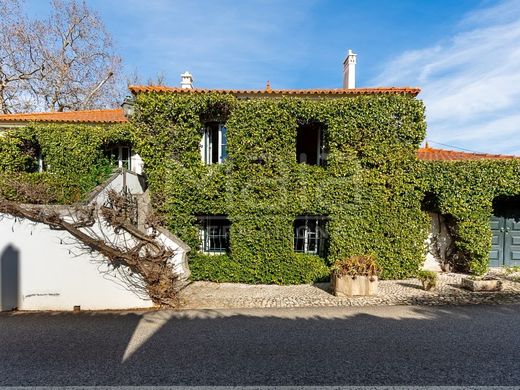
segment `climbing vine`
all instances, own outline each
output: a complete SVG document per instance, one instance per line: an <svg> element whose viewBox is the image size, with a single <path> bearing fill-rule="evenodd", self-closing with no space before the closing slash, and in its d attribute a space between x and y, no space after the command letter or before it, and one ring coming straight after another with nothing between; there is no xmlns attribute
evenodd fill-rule
<svg viewBox="0 0 520 390"><path fill-rule="evenodd" d="M430 195L429 209L448 216L455 250L450 260L455 269L468 271L474 274L481 275L487 271L492 238L489 221L493 213L493 200L501 196L520 196L520 160L482 160L480 161L455 161L423 162L422 178L426 186L426 193Z"/></svg>
<svg viewBox="0 0 520 390"><path fill-rule="evenodd" d="M0 193L9 199L32 203L71 203L81 200L83 196L107 178L113 168L104 153L104 146L118 142L130 142L131 133L128 125L97 126L64 124L38 124L9 130L0 136ZM39 160L44 163L44 172L38 172Z"/></svg>
<svg viewBox="0 0 520 390"><path fill-rule="evenodd" d="M36 125L10 130L0 137L0 192L5 198L30 203L71 203L77 201L108 176L111 168L103 152L104 146L115 142L130 142L143 159L154 205L168 227L191 247L190 264L194 278L205 280L285 284L317 281L326 278L331 262L354 255L373 254L382 268L381 278L404 278L415 274L424 260L424 242L429 226L426 210L445 214L455 242L451 260L456 268L482 275L487 269L491 238L489 219L493 212L493 200L499 196L520 196L520 160L425 162L416 160L416 152L425 135L424 107L420 101L405 95L372 95L329 99L275 98L239 99L226 93L184 94L149 93L137 95L133 125L96 126L78 125ZM293 251L293 222L301 215L325 216L328 244L326 257L298 254ZM226 215L231 224L229 254L212 256L201 254L197 215ZM298 163L295 154L298 127L309 123L324 129L325 166L315 166ZM203 128L207 122L226 123L228 138L228 157L222 164L206 165L202 163L199 145ZM38 172L38 156L43 156L47 168L46 172ZM40 190L27 192L26 185Z"/></svg>
<svg viewBox="0 0 520 390"><path fill-rule="evenodd" d="M138 151L143 159L156 206L165 216L170 229L193 248L200 246L196 216L202 214L227 215L231 223L229 256L192 255L191 264L194 278L269 283L288 283L309 282L326 276L330 262L353 254L374 253L383 268L383 278L404 277L414 274L423 260L423 242L428 224L425 215L421 210L422 189L414 180L421 170L414 153L426 134L422 102L411 97L398 95L359 96L346 98L317 100L286 98L239 100L228 94L151 94L137 95L134 121ZM293 222L298 215L326 215L329 246L327 259L296 255L293 250ZM296 157L296 138L298 126L315 122L325 130L326 166L312 166L298 163ZM206 166L201 161L199 145L202 135L201 130L208 121L226 122L228 138L228 157L222 164Z"/></svg>

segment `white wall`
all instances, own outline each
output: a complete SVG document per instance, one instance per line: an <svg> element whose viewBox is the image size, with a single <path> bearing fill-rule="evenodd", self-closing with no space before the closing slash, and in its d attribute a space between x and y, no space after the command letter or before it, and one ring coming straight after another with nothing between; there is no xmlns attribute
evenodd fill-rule
<svg viewBox="0 0 520 390"><path fill-rule="evenodd" d="M131 165L132 171L139 175L143 174L144 163L140 156L138 154L132 153L131 158Z"/></svg>
<svg viewBox="0 0 520 390"><path fill-rule="evenodd" d="M153 306L152 301L140 299L132 292L126 290L116 278L101 273L106 268L99 263L99 256L96 263L89 254L73 255L74 247L66 244L71 239L67 232L53 231L44 225L23 221L15 222L13 218L4 216L0 223L0 254L18 252L18 256L11 255L9 259L4 258L9 264L18 263L18 282L12 280L13 272L8 275L0 274L0 289L2 295L12 293L13 289L17 290L17 307L21 310L72 310L76 304L87 310L102 309L148 308ZM9 310L13 308L4 304L12 305L4 299L0 299L3 304L0 310Z"/></svg>
<svg viewBox="0 0 520 390"><path fill-rule="evenodd" d="M0 310L9 310L16 307L21 310L72 310L77 304L85 310L144 308L152 307L153 303L148 299L143 299L125 288L123 283L113 271L107 275L106 261L99 255L90 255L74 248L72 237L67 232L51 230L44 224L37 224L27 221L17 221L12 217L0 214ZM140 219L145 218L149 207L149 194L143 194L143 183L137 175L127 172L123 181L123 173L113 177L106 183L95 190L89 202L101 205L106 201L108 190L113 189L120 192L124 181L132 194L139 195ZM186 254L190 248L167 230L160 229L158 239L175 253L169 261L174 273L186 280L189 276ZM123 233L116 235L105 231L113 242L130 241L131 237L123 237ZM97 223L92 228L95 234L101 232Z"/></svg>

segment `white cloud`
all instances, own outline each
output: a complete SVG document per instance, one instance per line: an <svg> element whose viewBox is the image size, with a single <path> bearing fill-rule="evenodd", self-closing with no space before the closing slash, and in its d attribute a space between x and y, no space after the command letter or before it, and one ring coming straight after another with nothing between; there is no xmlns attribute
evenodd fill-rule
<svg viewBox="0 0 520 390"><path fill-rule="evenodd" d="M418 85L424 90L420 96L427 106L428 138L440 142L474 150L499 153L520 153L520 1L504 1L491 7L479 9L463 18L458 25L459 32L450 39L430 47L406 52L390 62L384 72L373 80L374 85Z"/></svg>

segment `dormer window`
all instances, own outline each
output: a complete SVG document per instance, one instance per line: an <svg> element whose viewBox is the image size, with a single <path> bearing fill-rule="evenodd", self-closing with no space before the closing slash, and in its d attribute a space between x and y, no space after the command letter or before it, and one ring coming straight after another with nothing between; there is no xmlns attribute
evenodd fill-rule
<svg viewBox="0 0 520 390"><path fill-rule="evenodd" d="M304 163L310 165L324 165L324 156L323 127L317 123L310 123L308 124L300 125L297 130L296 143L296 158L298 163Z"/></svg>
<svg viewBox="0 0 520 390"><path fill-rule="evenodd" d="M227 130L224 124L214 122L206 124L205 126L201 144L201 153L202 161L207 165L222 163L227 156Z"/></svg>

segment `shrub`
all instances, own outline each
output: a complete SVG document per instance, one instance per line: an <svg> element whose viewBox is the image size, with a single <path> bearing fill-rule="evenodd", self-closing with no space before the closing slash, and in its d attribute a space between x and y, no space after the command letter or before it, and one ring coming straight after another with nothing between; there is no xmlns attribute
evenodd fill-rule
<svg viewBox="0 0 520 390"><path fill-rule="evenodd" d="M438 276L436 272L424 270L420 270L417 275L417 278L422 282L433 282L433 283L437 282Z"/></svg>
<svg viewBox="0 0 520 390"><path fill-rule="evenodd" d="M368 276L372 280L380 273L381 269L372 255L356 255L343 259L337 260L332 267L332 273L337 276L348 276L355 278L358 276Z"/></svg>
<svg viewBox="0 0 520 390"><path fill-rule="evenodd" d="M297 254L283 262L273 263L269 266L265 267L261 262L259 267L253 267L246 263L244 264L225 254L221 255L209 255L196 252L189 255L189 264L193 280L203 280L219 282L239 282L273 284L294 284L309 283L321 281L327 277L329 272L328 268L325 264L324 260L317 256L304 254Z"/></svg>
<svg viewBox="0 0 520 390"><path fill-rule="evenodd" d="M437 284L438 276L436 272L424 270L420 270L417 275L417 277L422 283L424 289L428 291L429 290L433 289L436 285Z"/></svg>

